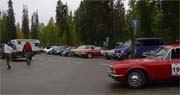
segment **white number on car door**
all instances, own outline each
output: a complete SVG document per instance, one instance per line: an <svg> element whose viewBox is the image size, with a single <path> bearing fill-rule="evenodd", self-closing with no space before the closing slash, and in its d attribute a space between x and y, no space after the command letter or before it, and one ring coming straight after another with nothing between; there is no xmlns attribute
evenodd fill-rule
<svg viewBox="0 0 180 95"><path fill-rule="evenodd" d="M172 74L173 76L178 75L180 75L180 63L175 63L177 64L173 64L171 65L172 69Z"/></svg>

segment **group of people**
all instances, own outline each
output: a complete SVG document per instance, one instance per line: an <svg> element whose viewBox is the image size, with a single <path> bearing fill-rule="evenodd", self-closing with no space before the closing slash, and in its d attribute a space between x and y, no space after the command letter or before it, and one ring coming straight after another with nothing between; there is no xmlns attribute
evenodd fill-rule
<svg viewBox="0 0 180 95"><path fill-rule="evenodd" d="M7 64L8 69L12 69L11 68L10 62L12 58L13 49L10 44L10 42L7 42L4 46L4 52L6 56ZM23 47L23 52L26 58L27 65L30 65L31 63L32 52L32 48L29 42L27 40Z"/></svg>

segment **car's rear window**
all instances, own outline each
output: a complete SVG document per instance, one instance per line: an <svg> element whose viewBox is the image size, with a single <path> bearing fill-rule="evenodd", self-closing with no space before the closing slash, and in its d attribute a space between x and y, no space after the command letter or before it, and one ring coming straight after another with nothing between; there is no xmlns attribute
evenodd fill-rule
<svg viewBox="0 0 180 95"><path fill-rule="evenodd" d="M159 39L146 39L144 40L137 40L138 42L139 43L144 46L154 46L163 45L163 40Z"/></svg>

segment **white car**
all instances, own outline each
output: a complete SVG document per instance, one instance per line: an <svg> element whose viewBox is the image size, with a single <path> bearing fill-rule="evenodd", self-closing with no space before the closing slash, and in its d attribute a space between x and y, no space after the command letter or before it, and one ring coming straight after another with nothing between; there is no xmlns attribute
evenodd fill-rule
<svg viewBox="0 0 180 95"><path fill-rule="evenodd" d="M54 48L59 46L50 46L52 47L47 47L43 49L43 53L44 52L48 54L52 51L53 47Z"/></svg>

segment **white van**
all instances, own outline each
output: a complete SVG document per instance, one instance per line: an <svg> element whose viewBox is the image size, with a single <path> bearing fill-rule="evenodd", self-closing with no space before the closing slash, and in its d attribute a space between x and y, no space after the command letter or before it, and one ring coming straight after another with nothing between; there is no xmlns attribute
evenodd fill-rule
<svg viewBox="0 0 180 95"><path fill-rule="evenodd" d="M40 50L40 41L36 39L14 39L9 42L15 47L15 49L12 55L14 59L15 58L25 57L23 53L23 49L24 45L26 42L27 40L31 45L33 53L33 55L37 54Z"/></svg>

